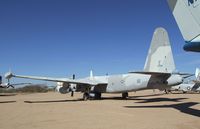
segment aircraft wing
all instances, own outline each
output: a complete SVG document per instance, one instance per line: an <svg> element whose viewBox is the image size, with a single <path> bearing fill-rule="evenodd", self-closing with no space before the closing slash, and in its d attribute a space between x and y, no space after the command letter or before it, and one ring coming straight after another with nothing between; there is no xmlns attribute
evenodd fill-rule
<svg viewBox="0 0 200 129"><path fill-rule="evenodd" d="M88 78L82 79L75 79L75 80L67 78L56 78L48 77L32 76L16 75L15 75L11 73L7 73L5 76L5 78L9 79L13 77L20 78L30 79L37 80L49 81L56 82L62 82L75 84L88 85L94 85L105 84L105 82L98 81L96 80L92 80Z"/></svg>

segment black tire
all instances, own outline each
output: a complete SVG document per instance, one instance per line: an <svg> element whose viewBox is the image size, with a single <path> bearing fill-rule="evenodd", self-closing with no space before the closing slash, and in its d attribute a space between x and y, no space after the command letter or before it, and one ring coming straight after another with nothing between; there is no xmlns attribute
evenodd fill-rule
<svg viewBox="0 0 200 129"><path fill-rule="evenodd" d="M184 91L183 90L183 94L186 94L188 92Z"/></svg>
<svg viewBox="0 0 200 129"><path fill-rule="evenodd" d="M166 88L165 90L165 94L169 94L169 92Z"/></svg>
<svg viewBox="0 0 200 129"><path fill-rule="evenodd" d="M122 97L123 99L127 99L128 97L128 92L124 92L123 94L122 92Z"/></svg>
<svg viewBox="0 0 200 129"><path fill-rule="evenodd" d="M100 100L101 98L101 93L95 93L95 99Z"/></svg>

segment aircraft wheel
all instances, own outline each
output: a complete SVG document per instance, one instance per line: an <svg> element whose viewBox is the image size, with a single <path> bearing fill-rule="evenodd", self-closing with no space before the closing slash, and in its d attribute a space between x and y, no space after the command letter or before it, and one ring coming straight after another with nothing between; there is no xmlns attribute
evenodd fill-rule
<svg viewBox="0 0 200 129"><path fill-rule="evenodd" d="M169 92L166 88L165 90L165 94L169 94Z"/></svg>
<svg viewBox="0 0 200 129"><path fill-rule="evenodd" d="M188 92L184 91L183 90L183 94L186 94Z"/></svg>
<svg viewBox="0 0 200 129"><path fill-rule="evenodd" d="M86 101L89 99L89 93L84 93L83 96L83 100Z"/></svg>
<svg viewBox="0 0 200 129"><path fill-rule="evenodd" d="M124 92L126 93L122 93L122 97L123 99L127 99L128 97L128 92Z"/></svg>
<svg viewBox="0 0 200 129"><path fill-rule="evenodd" d="M101 93L95 93L95 99L101 99Z"/></svg>

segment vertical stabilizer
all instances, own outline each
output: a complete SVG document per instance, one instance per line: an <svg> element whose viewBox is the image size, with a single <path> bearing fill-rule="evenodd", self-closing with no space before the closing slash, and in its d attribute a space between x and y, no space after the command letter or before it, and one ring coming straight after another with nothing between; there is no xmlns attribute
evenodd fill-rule
<svg viewBox="0 0 200 129"><path fill-rule="evenodd" d="M146 72L155 72L172 73L174 70L175 72L175 66L172 52L171 47L169 40L167 31L163 28L157 28L154 32L153 36L149 50L146 60L144 68L145 73Z"/></svg>
<svg viewBox="0 0 200 129"><path fill-rule="evenodd" d="M186 43L184 46L184 50L189 51L200 52L200 0L167 0L170 8L176 21L181 32Z"/></svg>
<svg viewBox="0 0 200 129"><path fill-rule="evenodd" d="M200 36L200 0L168 0L168 3L173 14L181 32L185 40L185 41L189 41L198 40L196 39L199 35ZM199 39L200 42L200 37Z"/></svg>
<svg viewBox="0 0 200 129"><path fill-rule="evenodd" d="M200 69L198 68L196 68L196 70L195 74L196 80L200 80Z"/></svg>
<svg viewBox="0 0 200 129"><path fill-rule="evenodd" d="M90 79L93 79L93 71L91 69L90 74Z"/></svg>

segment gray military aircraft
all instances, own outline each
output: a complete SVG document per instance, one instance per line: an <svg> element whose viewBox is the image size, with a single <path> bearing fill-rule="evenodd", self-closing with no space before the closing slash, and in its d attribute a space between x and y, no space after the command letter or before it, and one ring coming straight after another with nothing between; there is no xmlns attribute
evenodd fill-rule
<svg viewBox="0 0 200 129"><path fill-rule="evenodd" d="M182 34L186 44L183 47L185 51L187 51L200 52L200 0L168 0L168 3L173 14L180 30Z"/></svg>
<svg viewBox="0 0 200 129"><path fill-rule="evenodd" d="M175 69L175 66L167 31L163 28L157 28L154 33L152 39L151 44L143 71L135 72L130 72L126 74L115 75L105 76L93 76L92 71L89 77L78 79L58 78L31 76L15 75L10 72L4 75L8 79L12 78L10 77L22 78L40 80L48 81L59 82L59 86L56 87L58 91L63 94L71 92L72 96L73 96L74 91L79 92L83 92L83 99L86 100L90 98L100 99L102 93L122 93L123 98L128 98L128 92L149 89L166 89L166 87L170 87L178 85L182 83L184 78L187 74L174 73Z"/></svg>

